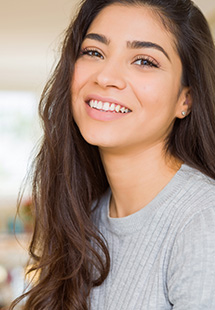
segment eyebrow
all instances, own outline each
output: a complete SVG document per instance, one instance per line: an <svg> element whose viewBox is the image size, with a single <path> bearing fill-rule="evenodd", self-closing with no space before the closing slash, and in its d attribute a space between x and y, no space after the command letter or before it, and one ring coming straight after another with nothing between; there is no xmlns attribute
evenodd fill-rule
<svg viewBox="0 0 215 310"><path fill-rule="evenodd" d="M145 48L152 48L156 49L160 51L166 56L169 61L170 61L170 58L167 52L159 45L155 43L144 41L131 41L133 42L128 41L127 44L128 47L132 49Z"/></svg>
<svg viewBox="0 0 215 310"><path fill-rule="evenodd" d="M153 48L157 50L162 52L167 58L170 62L170 58L167 52L159 45L155 43L146 41L139 41L136 40L132 41L127 41L127 47L132 49L149 48ZM84 39L90 39L98 41L106 45L109 45L110 41L106 36L100 34L94 33L90 33L86 35Z"/></svg>
<svg viewBox="0 0 215 310"><path fill-rule="evenodd" d="M92 39L100 42L106 45L109 45L110 41L111 40L109 40L103 35L94 33L90 33L86 35L84 39Z"/></svg>

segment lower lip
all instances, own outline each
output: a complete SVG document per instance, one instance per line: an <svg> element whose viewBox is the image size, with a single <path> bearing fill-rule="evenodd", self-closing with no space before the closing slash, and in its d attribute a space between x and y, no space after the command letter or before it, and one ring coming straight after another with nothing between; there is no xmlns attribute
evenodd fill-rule
<svg viewBox="0 0 215 310"><path fill-rule="evenodd" d="M124 113L110 112L98 110L94 108L91 108L87 103L86 106L86 110L88 115L92 118L96 120L105 121L111 121L115 120L120 119L128 115L130 113Z"/></svg>

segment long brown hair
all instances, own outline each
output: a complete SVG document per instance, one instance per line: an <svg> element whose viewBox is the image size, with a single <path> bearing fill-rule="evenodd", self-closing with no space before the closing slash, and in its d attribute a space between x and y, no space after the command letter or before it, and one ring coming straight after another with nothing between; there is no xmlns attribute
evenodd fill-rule
<svg viewBox="0 0 215 310"><path fill-rule="evenodd" d="M103 237L93 224L91 218L93 201L98 201L109 186L106 177L97 147L88 144L82 137L74 121L71 110L71 83L75 62L79 55L81 44L89 26L102 9L113 3L118 3L124 5L146 5L152 7L160 17L166 28L174 34L176 46L182 62L183 68L182 84L190 87L193 104L191 113L184 119L176 119L173 129L166 142L167 151L198 170L215 179L215 51L212 37L207 23L204 17L197 7L189 0L87 0L82 2L79 12L67 30L60 60L51 79L44 89L39 107L39 112L44 128L44 136L41 148L34 162L32 193L35 212L35 224L33 236L30 248L30 254L34 264L31 270L39 272L38 281L30 288L28 292L12 303L10 310L14 308L22 298L26 296L24 310L83 310L90 309L89 295L92 288L101 284L106 278L109 272L110 260L107 245Z"/></svg>

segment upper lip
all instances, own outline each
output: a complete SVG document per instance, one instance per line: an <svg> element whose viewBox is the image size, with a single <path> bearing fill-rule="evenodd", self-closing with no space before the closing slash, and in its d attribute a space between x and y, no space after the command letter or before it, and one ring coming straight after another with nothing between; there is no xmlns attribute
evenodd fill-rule
<svg viewBox="0 0 215 310"><path fill-rule="evenodd" d="M91 100L96 100L104 102L115 103L113 104L119 105L128 109L129 109L129 108L119 101L113 98L107 97L105 97L98 95L91 94L87 96L85 100L86 103L87 101L87 103Z"/></svg>

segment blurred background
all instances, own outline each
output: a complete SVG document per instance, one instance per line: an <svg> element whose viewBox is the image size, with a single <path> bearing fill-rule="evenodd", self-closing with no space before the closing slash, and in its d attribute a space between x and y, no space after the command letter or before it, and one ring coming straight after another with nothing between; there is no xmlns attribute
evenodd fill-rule
<svg viewBox="0 0 215 310"><path fill-rule="evenodd" d="M43 88L59 57L59 46L62 41L64 32L77 7L78 0L0 0L0 310L22 292L25 284L23 280L24 267L28 258L26 249L31 234L32 224L30 191L26 190L21 208L21 219L17 219L15 229L17 237L14 237L13 226L16 209L16 202L20 186L27 172L37 144L41 135L41 131L37 115L38 102ZM195 2L202 10L208 20L215 38L215 0L196 0Z"/></svg>

